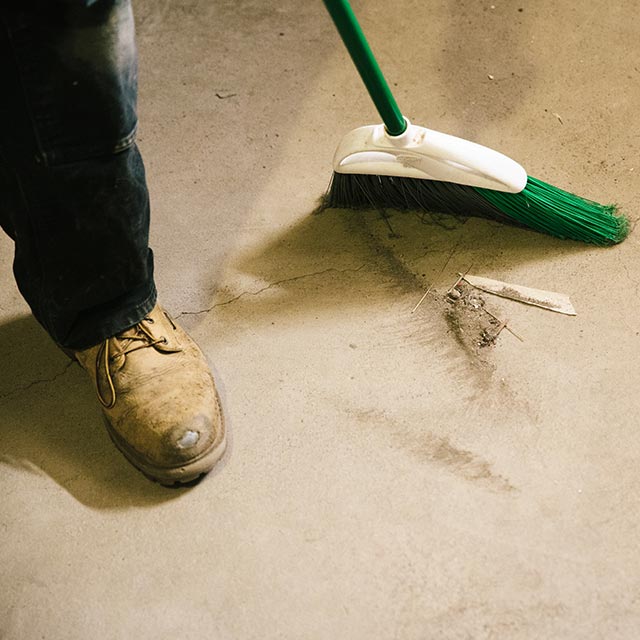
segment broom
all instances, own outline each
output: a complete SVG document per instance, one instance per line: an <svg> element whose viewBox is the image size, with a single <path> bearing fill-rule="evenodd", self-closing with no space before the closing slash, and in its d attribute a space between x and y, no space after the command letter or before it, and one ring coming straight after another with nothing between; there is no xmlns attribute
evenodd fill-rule
<svg viewBox="0 0 640 640"><path fill-rule="evenodd" d="M585 199L529 176L518 163L496 151L466 140L411 124L401 113L347 0L323 0L384 123L361 127L350 132L342 139L334 156L334 173L323 205L330 208L374 208L385 207L509 219L517 223L554 236L601 245L610 245L622 241L629 232L629 221L612 205L604 205Z"/></svg>

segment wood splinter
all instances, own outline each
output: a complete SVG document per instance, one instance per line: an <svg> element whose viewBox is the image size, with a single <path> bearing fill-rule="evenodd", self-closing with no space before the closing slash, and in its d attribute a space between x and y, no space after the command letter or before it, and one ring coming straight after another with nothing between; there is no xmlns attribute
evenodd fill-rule
<svg viewBox="0 0 640 640"><path fill-rule="evenodd" d="M490 312L485 308L483 308L486 313L494 319L500 323L494 337L498 338L497 337L504 328L522 342L525 340L512 330L508 325L509 319L502 321Z"/></svg>

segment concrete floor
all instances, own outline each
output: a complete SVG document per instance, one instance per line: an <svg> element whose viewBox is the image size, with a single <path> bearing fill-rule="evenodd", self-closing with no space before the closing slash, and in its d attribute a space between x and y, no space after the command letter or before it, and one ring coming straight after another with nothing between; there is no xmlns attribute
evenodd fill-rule
<svg viewBox="0 0 640 640"><path fill-rule="evenodd" d="M640 636L638 366L640 351L638 234L612 249L593 248L478 219L427 218L395 212L386 223L377 212L313 211L330 177L332 153L344 132L378 120L319 2L180 1L138 2L141 140L153 203L152 239L162 300L200 342L218 372L233 440L225 461L196 488L171 491L148 482L112 447L91 389L79 367L67 363L29 314L12 281L10 240L0 239L0 492L0 637L4 639L334 639L632 639ZM531 174L599 201L617 201L635 221L640 181L638 13L633 2L404 1L360 0L355 7L405 112L412 121L489 145L517 158ZM573 318L485 295L486 306L524 339L503 331L493 347L476 349L452 329L445 292L470 265L477 274L569 294L579 314ZM434 289L415 313L412 309L430 284Z"/></svg>

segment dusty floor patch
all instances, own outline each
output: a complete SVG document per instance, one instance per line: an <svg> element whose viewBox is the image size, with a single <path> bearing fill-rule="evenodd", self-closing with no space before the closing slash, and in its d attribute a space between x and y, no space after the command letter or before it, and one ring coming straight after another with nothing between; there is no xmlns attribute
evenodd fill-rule
<svg viewBox="0 0 640 640"><path fill-rule="evenodd" d="M442 465L456 475L466 480L480 483L491 489L507 492L517 490L508 479L501 475L494 472L489 462L473 452L454 446L447 437L442 437L426 432L411 445L411 450L417 455L431 462Z"/></svg>
<svg viewBox="0 0 640 640"><path fill-rule="evenodd" d="M516 487L507 477L493 470L493 464L479 453L455 445L448 436L439 435L421 425L417 429L400 424L391 413L385 410L352 406L342 403L343 410L356 419L359 425L368 430L373 426L384 427L386 433L390 434L394 445L409 453L423 463L434 465L464 480L476 483L486 489L504 492L518 491Z"/></svg>

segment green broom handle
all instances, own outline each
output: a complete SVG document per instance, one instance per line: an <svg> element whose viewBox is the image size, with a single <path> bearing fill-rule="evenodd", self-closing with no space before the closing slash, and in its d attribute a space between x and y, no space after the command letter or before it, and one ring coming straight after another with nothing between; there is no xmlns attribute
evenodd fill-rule
<svg viewBox="0 0 640 640"><path fill-rule="evenodd" d="M325 5L331 16L346 47L386 127L387 133L392 136L401 135L406 130L407 124L396 102L351 8L347 0L324 0Z"/></svg>

